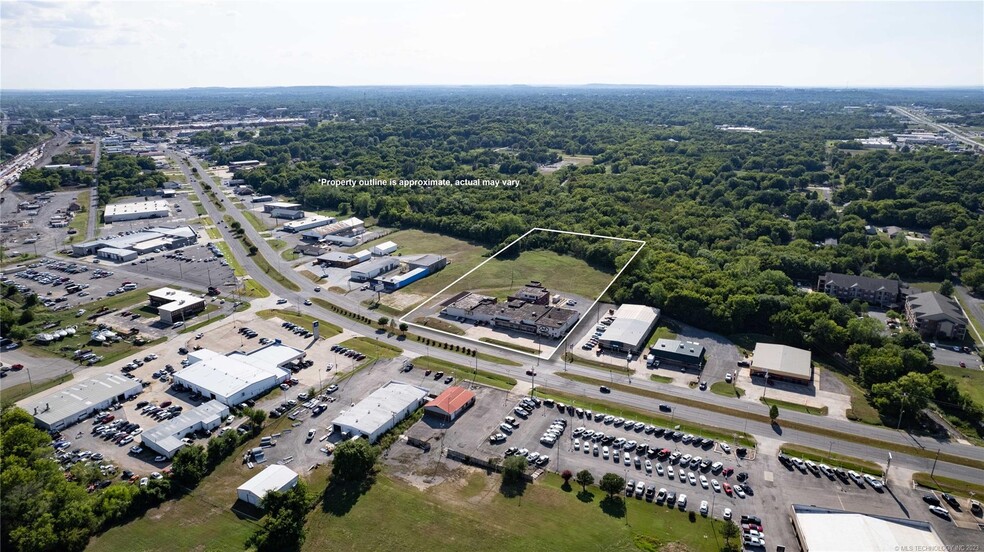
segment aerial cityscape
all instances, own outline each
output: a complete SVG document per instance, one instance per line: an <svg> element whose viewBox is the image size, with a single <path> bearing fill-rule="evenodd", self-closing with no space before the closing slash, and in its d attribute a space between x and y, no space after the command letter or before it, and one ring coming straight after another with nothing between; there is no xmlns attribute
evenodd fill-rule
<svg viewBox="0 0 984 552"><path fill-rule="evenodd" d="M15 551L616 550L658 552L898 552L984 549L984 7L981 2L554 2L465 6L442 0L404 2L2 2L0 21L0 549ZM908 30L947 29L932 41Z"/></svg>

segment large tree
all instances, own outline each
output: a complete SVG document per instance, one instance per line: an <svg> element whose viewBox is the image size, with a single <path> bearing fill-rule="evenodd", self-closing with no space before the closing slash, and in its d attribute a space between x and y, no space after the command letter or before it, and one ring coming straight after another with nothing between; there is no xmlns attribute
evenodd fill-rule
<svg viewBox="0 0 984 552"><path fill-rule="evenodd" d="M586 487L594 483L594 478L590 471L585 469L578 472L575 477L575 482L582 486L582 490L586 490Z"/></svg>
<svg viewBox="0 0 984 552"><path fill-rule="evenodd" d="M338 445L333 452L332 476L343 481L354 481L364 479L373 473L375 465L380 453L379 449L364 439L346 440Z"/></svg>
<svg viewBox="0 0 984 552"><path fill-rule="evenodd" d="M626 483L624 478L614 473L605 473L598 487L603 491L611 498L619 495L624 491Z"/></svg>

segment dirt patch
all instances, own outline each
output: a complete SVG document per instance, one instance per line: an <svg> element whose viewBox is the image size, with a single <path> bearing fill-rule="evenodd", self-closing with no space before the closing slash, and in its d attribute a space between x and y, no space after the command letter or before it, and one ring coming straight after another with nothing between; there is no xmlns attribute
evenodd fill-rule
<svg viewBox="0 0 984 552"><path fill-rule="evenodd" d="M428 297L423 295L408 293L397 293L383 297L381 303L387 306L402 312L408 310L412 307L425 301Z"/></svg>
<svg viewBox="0 0 984 552"><path fill-rule="evenodd" d="M428 453L409 445L404 441L398 441L390 447L383 460L388 472L393 476L423 491L460 477L456 472L460 465L440 457L440 446L435 446Z"/></svg>

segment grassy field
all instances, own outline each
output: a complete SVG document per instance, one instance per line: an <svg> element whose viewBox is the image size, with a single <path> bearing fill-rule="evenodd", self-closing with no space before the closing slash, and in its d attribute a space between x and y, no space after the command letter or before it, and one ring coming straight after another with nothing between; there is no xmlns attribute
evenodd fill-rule
<svg viewBox="0 0 984 552"><path fill-rule="evenodd" d="M418 357L413 362L416 369L425 370L442 371L459 381L466 380L507 390L511 390L518 382L513 378L496 374L471 367L428 356Z"/></svg>
<svg viewBox="0 0 984 552"><path fill-rule="evenodd" d="M634 409L618 403L594 399L588 399L583 396L573 395L562 391L542 387L538 387L535 392L538 397L550 398L581 407L617 416L630 417L635 420L663 427L676 427L683 431L725 442L732 442L736 432L720 428L687 422L654 412ZM754 447L757 443L751 435L738 433L740 445ZM571 374L561 376L571 378ZM612 384L607 385L614 388Z"/></svg>
<svg viewBox="0 0 984 552"><path fill-rule="evenodd" d="M226 261L227 261L237 277L243 277L248 274L243 267L233 255L230 247L224 242L217 242L217 246L222 252ZM251 278L243 279L245 289L243 296L260 298L269 296L270 292L257 282Z"/></svg>
<svg viewBox="0 0 984 552"><path fill-rule="evenodd" d="M724 381L719 381L711 384L710 389L712 393L727 397L741 397L745 395L745 390Z"/></svg>
<svg viewBox="0 0 984 552"><path fill-rule="evenodd" d="M340 343L344 347L356 350L368 357L385 358L394 358L402 354L403 350L400 348L382 341L373 339L366 337L355 337Z"/></svg>
<svg viewBox="0 0 984 552"><path fill-rule="evenodd" d="M464 479L456 480L423 491L383 474L365 494L344 501L326 500L325 505L308 515L308 536L302 551L423 550L455 552L465 550L496 550L505 552L554 551L669 551L718 552L725 541L717 534L722 524L700 516L691 524L686 513L631 499L606 509L605 495L595 486L582 493L579 486L562 488L560 477L547 476L524 488L521 495L508 498L499 489L500 477L472 471Z"/></svg>
<svg viewBox="0 0 984 552"><path fill-rule="evenodd" d="M69 223L69 228L75 229L78 233L68 236L68 243L73 243L77 241L83 241L86 239L89 221L89 213L88 211L91 207L91 192L87 190L78 193L76 203L84 208L84 210L75 214Z"/></svg>
<svg viewBox="0 0 984 552"><path fill-rule="evenodd" d="M0 247L0 268L15 265L26 262L39 257L40 256L33 253L20 252L16 255L7 255L7 247Z"/></svg>
<svg viewBox="0 0 984 552"><path fill-rule="evenodd" d="M952 494L960 495L966 497L975 496L978 501L984 494L984 485L965 482L960 480L950 478L936 475L931 477L929 473L919 472L912 475L915 483L924 487L935 489Z"/></svg>
<svg viewBox="0 0 984 552"><path fill-rule="evenodd" d="M457 325L451 324L437 318L429 317L418 317L413 320L414 323L457 335L465 335L464 331L460 329Z"/></svg>
<svg viewBox="0 0 984 552"><path fill-rule="evenodd" d="M311 328L316 319L319 323L319 330L322 337L327 338L342 333L342 328L326 321L303 314L299 314L285 310L268 309L257 312L257 315L265 319L275 318L301 325L307 328Z"/></svg>
<svg viewBox="0 0 984 552"><path fill-rule="evenodd" d="M18 401L29 396L51 388L74 378L72 374L67 374L52 379L32 384L29 382L8 386L0 387L0 404L16 403Z"/></svg>
<svg viewBox="0 0 984 552"><path fill-rule="evenodd" d="M200 321L194 324L184 327L180 332L181 334L193 332L197 331L201 328L209 325L223 319L228 316L225 314L221 314L214 317L210 317Z"/></svg>
<svg viewBox="0 0 984 552"><path fill-rule="evenodd" d="M221 234L219 230L213 226L206 226L205 229L210 239L217 240L221 240L222 238Z"/></svg>
<svg viewBox="0 0 984 552"><path fill-rule="evenodd" d="M523 251L517 258L494 258L457 284L450 292L470 290L504 299L508 295L532 280L539 281L550 290L560 293L573 293L585 298L596 298L611 281L614 275L595 269L580 259L544 250Z"/></svg>
<svg viewBox="0 0 984 552"><path fill-rule="evenodd" d="M824 406L819 409L800 404L765 397L759 401L769 406L776 405L779 409L781 417L782 410L790 410L813 415L824 416L828 415L828 407Z"/></svg>
<svg viewBox="0 0 984 552"><path fill-rule="evenodd" d="M984 405L984 371L973 369L963 368L951 366L937 366L940 372L955 379L958 383L961 393L965 394L978 404Z"/></svg>
<svg viewBox="0 0 984 552"><path fill-rule="evenodd" d="M522 352L537 354L540 352L536 349L518 345L506 341L485 337L481 337L480 341L504 347Z"/></svg>
<svg viewBox="0 0 984 552"><path fill-rule="evenodd" d="M664 383L668 384L673 382L673 379L665 376L658 375L652 374L649 379L652 381L659 383Z"/></svg>
<svg viewBox="0 0 984 552"><path fill-rule="evenodd" d="M846 470L852 470L881 477L885 469L880 465L876 463L852 457L834 453L830 454L823 450L786 443L779 448L782 452L788 455L795 456L805 460L811 460L817 463L824 463L833 467L840 467Z"/></svg>
<svg viewBox="0 0 984 552"><path fill-rule="evenodd" d="M677 328L671 328L668 323L661 321L660 322L649 340L646 348L647 350L653 346L658 339L676 339L678 334L673 331Z"/></svg>
<svg viewBox="0 0 984 552"><path fill-rule="evenodd" d="M953 297L956 299L966 314L973 328L977 332L971 331L967 334L980 346L984 346L984 343L978 339L978 335L984 340L984 323L976 318L967 308L967 306L959 293L954 293Z"/></svg>
<svg viewBox="0 0 984 552"><path fill-rule="evenodd" d="M202 203L198 202L191 202L196 212L197 216L207 216L207 212L205 208Z"/></svg>
<svg viewBox="0 0 984 552"><path fill-rule="evenodd" d="M287 249L283 250L280 254L283 259L289 261L293 261L298 259L302 257L303 255L294 251L292 247Z"/></svg>
<svg viewBox="0 0 984 552"><path fill-rule="evenodd" d="M481 352L477 352L477 358L485 361L507 366L522 366L522 363L499 357L489 354Z"/></svg>
<svg viewBox="0 0 984 552"><path fill-rule="evenodd" d="M622 374L632 374L634 371L616 362L605 362L592 359L587 359L577 356L572 353L564 353L568 362L605 371L610 371ZM669 378L665 378L667 383L673 381ZM662 378L664 376L656 376Z"/></svg>
<svg viewBox="0 0 984 552"><path fill-rule="evenodd" d="M263 232L270 229L259 217L256 213L249 210L242 210L242 213L248 222L259 232Z"/></svg>
<svg viewBox="0 0 984 552"><path fill-rule="evenodd" d="M295 291L300 291L301 287L286 277L279 271L272 267L266 259L260 252L255 255L251 256L252 260L257 264L258 268L281 285L290 290Z"/></svg>
<svg viewBox="0 0 984 552"><path fill-rule="evenodd" d="M869 404L863 390L848 376L830 369L825 370L826 375L835 377L843 382L848 389L851 397L851 407L847 414L847 418L871 425L883 425L880 417L876 409Z"/></svg>
<svg viewBox="0 0 984 552"><path fill-rule="evenodd" d="M266 240L269 245L275 250L279 251L289 244L285 241L280 239L272 238Z"/></svg>

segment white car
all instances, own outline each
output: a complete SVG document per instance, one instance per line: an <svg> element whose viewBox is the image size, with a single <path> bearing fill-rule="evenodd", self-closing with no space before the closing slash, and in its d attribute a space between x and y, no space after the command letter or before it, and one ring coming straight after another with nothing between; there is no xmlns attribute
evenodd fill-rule
<svg viewBox="0 0 984 552"><path fill-rule="evenodd" d="M723 519L726 520L730 520L732 517L732 510L729 508L725 508L723 512Z"/></svg>
<svg viewBox="0 0 984 552"><path fill-rule="evenodd" d="M609 448L605 445L602 450L602 454L604 459L608 459L609 457ZM597 447L595 449L597 452Z"/></svg>
<svg viewBox="0 0 984 552"><path fill-rule="evenodd" d="M663 476L664 475L664 471L663 467L661 463L657 463L655 466L656 471L659 476Z"/></svg>
<svg viewBox="0 0 984 552"><path fill-rule="evenodd" d="M721 487L719 483L716 479L712 479L711 481L711 485L714 491L717 492L721 492Z"/></svg>
<svg viewBox="0 0 984 552"><path fill-rule="evenodd" d="M574 439L573 444L573 448L575 451L580 450L580 440L578 439Z"/></svg>
<svg viewBox="0 0 984 552"><path fill-rule="evenodd" d="M708 487L708 481L705 475L700 475L699 479L700 485L701 483L702 488L707 489Z"/></svg>
<svg viewBox="0 0 984 552"><path fill-rule="evenodd" d="M629 454L625 454L624 456L624 460L623 462L625 466L630 466L632 461L632 460Z"/></svg>
<svg viewBox="0 0 984 552"><path fill-rule="evenodd" d="M733 488L734 493L740 498L745 499L746 495L741 485L735 485Z"/></svg>
<svg viewBox="0 0 984 552"><path fill-rule="evenodd" d="M154 462L157 463L166 462L168 458L162 455L159 455L154 458Z"/></svg>
<svg viewBox="0 0 984 552"><path fill-rule="evenodd" d="M154 472L150 473L150 478L158 480L163 479L163 475L159 472Z"/></svg>
<svg viewBox="0 0 984 552"><path fill-rule="evenodd" d="M708 514L708 503L706 500L702 500L700 504L700 510L701 515L707 516Z"/></svg>
<svg viewBox="0 0 984 552"><path fill-rule="evenodd" d="M731 446L725 443L720 443L720 446L723 452L727 453L725 454L730 454L731 450Z"/></svg>
<svg viewBox="0 0 984 552"><path fill-rule="evenodd" d="M278 299L277 304L285 304L289 301L286 299Z"/></svg>
<svg viewBox="0 0 984 552"><path fill-rule="evenodd" d="M674 468L670 465L667 469L667 475L669 479L673 479L675 476Z"/></svg>
<svg viewBox="0 0 984 552"><path fill-rule="evenodd" d="M146 487L148 484L149 483L149 479L146 477L144 477L139 480L139 486L144 487Z"/></svg>
<svg viewBox="0 0 984 552"><path fill-rule="evenodd" d="M692 472L688 472L687 476L691 485L696 485L696 483L697 483L695 474Z"/></svg>
<svg viewBox="0 0 984 552"><path fill-rule="evenodd" d="M644 465L647 473L652 473L653 469L653 466L650 460L646 460Z"/></svg>

